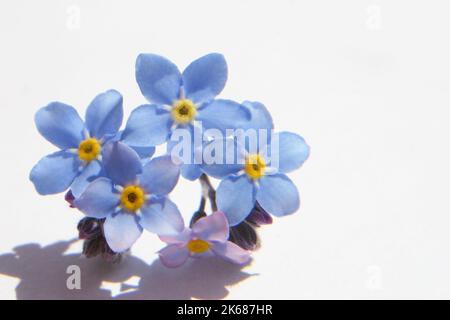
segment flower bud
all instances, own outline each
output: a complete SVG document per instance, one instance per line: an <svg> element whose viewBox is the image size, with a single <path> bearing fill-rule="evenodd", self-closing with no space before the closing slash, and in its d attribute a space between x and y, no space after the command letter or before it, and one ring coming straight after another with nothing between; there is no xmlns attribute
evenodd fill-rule
<svg viewBox="0 0 450 320"><path fill-rule="evenodd" d="M89 239L94 237L101 233L101 221L97 219L89 217L86 217L79 221L79 222L77 227L79 232L79 238L82 239Z"/></svg>
<svg viewBox="0 0 450 320"><path fill-rule="evenodd" d="M72 208L75 208L74 203L75 198L72 192L71 191L70 189L65 195L65 200L70 204L68 205Z"/></svg>
<svg viewBox="0 0 450 320"><path fill-rule="evenodd" d="M255 229L250 223L244 221L239 224L230 228L230 235L229 240L242 248L246 250L257 250L260 246L260 241Z"/></svg>
<svg viewBox="0 0 450 320"><path fill-rule="evenodd" d="M260 206L258 202L256 202L254 207L249 215L246 219L246 221L257 227L262 226L260 225L272 224L273 220L271 216Z"/></svg>

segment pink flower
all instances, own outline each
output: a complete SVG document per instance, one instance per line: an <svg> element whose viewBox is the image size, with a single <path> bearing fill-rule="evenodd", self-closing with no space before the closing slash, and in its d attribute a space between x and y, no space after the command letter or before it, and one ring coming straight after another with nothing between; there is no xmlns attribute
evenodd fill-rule
<svg viewBox="0 0 450 320"><path fill-rule="evenodd" d="M218 211L210 215L199 220L191 228L186 228L179 234L172 236L160 236L161 240L169 244L159 252L159 256L163 264L168 267L173 268L178 267L185 263L189 257L201 257L215 255L220 257L230 262L243 265L249 263L251 259L250 252L229 241L229 225L224 213Z"/></svg>

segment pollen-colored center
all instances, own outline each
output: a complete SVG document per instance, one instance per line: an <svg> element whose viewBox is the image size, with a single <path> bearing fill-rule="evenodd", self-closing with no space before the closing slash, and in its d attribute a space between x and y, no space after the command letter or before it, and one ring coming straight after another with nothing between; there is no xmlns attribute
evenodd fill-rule
<svg viewBox="0 0 450 320"><path fill-rule="evenodd" d="M121 206L129 211L134 212L141 208L145 201L145 194L142 188L138 186L134 185L130 185L132 186L128 186L122 191L121 196Z"/></svg>
<svg viewBox="0 0 450 320"><path fill-rule="evenodd" d="M245 161L245 172L250 178L255 180L261 178L265 173L266 168L266 164L263 157L258 154L252 154L248 156L247 157Z"/></svg>
<svg viewBox="0 0 450 320"><path fill-rule="evenodd" d="M78 155L81 160L88 161L88 162L93 160L97 158L97 157L101 152L101 145L99 141L97 139L93 138L88 138L80 143L78 149Z"/></svg>
<svg viewBox="0 0 450 320"><path fill-rule="evenodd" d="M187 249L192 253L197 253L195 254L203 253L209 250L210 246L211 245L207 242L203 240L199 239L193 239L195 240L190 240L187 244Z"/></svg>
<svg viewBox="0 0 450 320"><path fill-rule="evenodd" d="M171 111L171 114L174 121L179 124L185 124L189 123L193 121L197 113L197 110L195 104L190 100L186 99L182 99L175 102Z"/></svg>

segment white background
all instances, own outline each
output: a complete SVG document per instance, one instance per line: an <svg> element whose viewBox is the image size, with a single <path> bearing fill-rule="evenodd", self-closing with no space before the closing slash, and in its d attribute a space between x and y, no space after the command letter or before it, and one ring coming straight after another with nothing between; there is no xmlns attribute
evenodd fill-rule
<svg viewBox="0 0 450 320"><path fill-rule="evenodd" d="M97 1L5 0L0 3L0 132L1 136L0 197L0 298L109 298L224 298L245 299L358 298L450 298L450 203L449 199L450 77L450 6L448 1L355 0L351 1L316 0L172 1ZM80 243L63 243L76 237L76 224L83 214L68 208L61 195L42 197L37 194L28 179L29 170L43 156L55 150L35 129L33 117L36 110L54 100L72 104L83 116L86 107L96 94L114 87L123 94L126 116L139 104L146 103L134 79L134 59L142 52L158 53L168 57L182 69L191 61L209 52L223 52L229 64L229 80L221 97L238 100L260 100L270 109L277 129L293 131L303 135L312 148L311 157L302 168L291 175L301 193L302 205L300 211L261 230L262 248L255 253L252 265L242 270L219 261L202 261L177 270L166 270L157 262L155 253L162 245L155 236L146 233L133 249L134 256L121 265L109 266L98 261L79 258ZM182 181L172 195L186 217L196 209L199 193L198 183ZM68 291L65 285L67 265L79 264L82 272L82 291Z"/></svg>

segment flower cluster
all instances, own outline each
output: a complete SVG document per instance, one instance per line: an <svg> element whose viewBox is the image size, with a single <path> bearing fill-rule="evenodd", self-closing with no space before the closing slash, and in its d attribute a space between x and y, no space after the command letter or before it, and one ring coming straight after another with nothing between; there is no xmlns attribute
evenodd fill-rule
<svg viewBox="0 0 450 320"><path fill-rule="evenodd" d="M84 122L73 107L59 102L53 102L37 111L35 121L38 132L60 150L41 159L32 169L30 178L39 194L44 195L66 192L66 201L86 215L78 225L80 239L84 240L84 254L89 257L101 254L106 259L116 261L131 248L145 230L158 235L167 246L158 253L162 263L170 268L180 266L190 257L216 255L236 264L247 264L250 260L250 252L258 247L259 241L255 228L272 222L271 215L278 217L297 212L300 203L298 190L286 174L300 167L309 155L309 147L298 134L287 132L274 132L272 118L262 103L246 101L241 103L217 98L226 84L228 69L223 55L212 53L195 60L182 73L172 62L161 56L153 54L140 54L136 63L136 79L143 96L150 102L135 108L122 131L123 97L117 90L110 90L96 96L87 108ZM201 181L202 190L199 209L193 215L187 227L177 206L168 196L176 186L181 174L185 179ZM155 147L166 143L166 153L154 157ZM210 181L209 176L220 180L216 191ZM206 204L209 200L212 212L207 213Z"/></svg>

